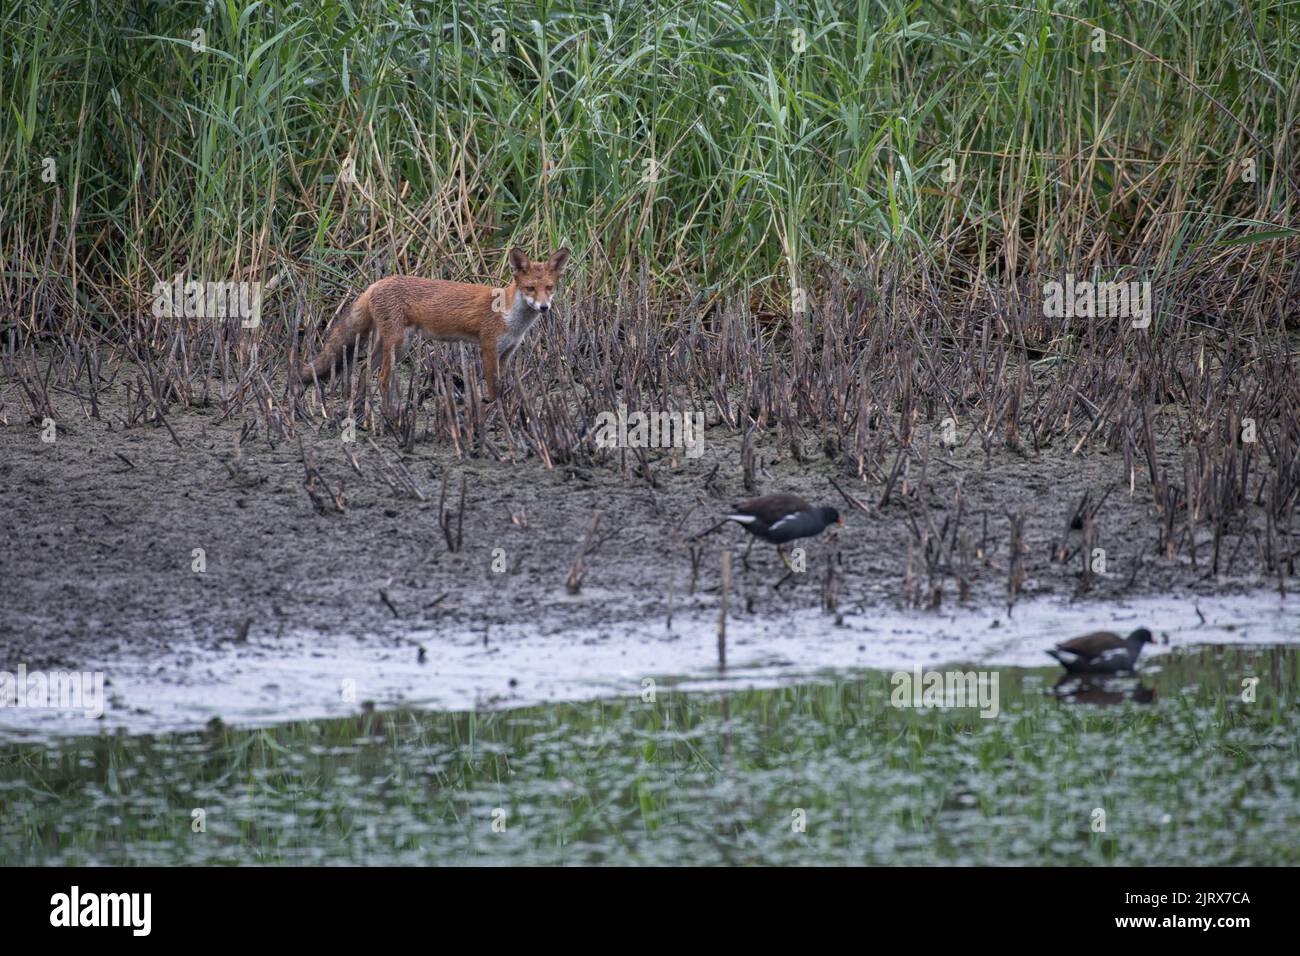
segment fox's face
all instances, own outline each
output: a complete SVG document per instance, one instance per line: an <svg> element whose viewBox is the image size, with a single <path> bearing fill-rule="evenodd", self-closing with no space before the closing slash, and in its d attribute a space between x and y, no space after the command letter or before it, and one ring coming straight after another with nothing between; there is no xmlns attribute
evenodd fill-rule
<svg viewBox="0 0 1300 956"><path fill-rule="evenodd" d="M546 261L530 263L522 251L515 247L509 254L509 262L517 289L530 309L544 314L550 310L553 297L570 255L570 250L562 248Z"/></svg>

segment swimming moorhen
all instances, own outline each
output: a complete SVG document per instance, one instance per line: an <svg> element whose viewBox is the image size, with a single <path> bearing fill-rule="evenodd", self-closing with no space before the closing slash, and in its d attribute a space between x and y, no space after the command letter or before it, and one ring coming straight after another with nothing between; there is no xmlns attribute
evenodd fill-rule
<svg viewBox="0 0 1300 956"><path fill-rule="evenodd" d="M1143 627L1135 630L1125 639L1111 632L1094 632L1057 644L1055 648L1045 652L1058 660L1070 673L1115 673L1133 670L1143 646L1147 643L1154 643L1154 638L1149 630Z"/></svg>

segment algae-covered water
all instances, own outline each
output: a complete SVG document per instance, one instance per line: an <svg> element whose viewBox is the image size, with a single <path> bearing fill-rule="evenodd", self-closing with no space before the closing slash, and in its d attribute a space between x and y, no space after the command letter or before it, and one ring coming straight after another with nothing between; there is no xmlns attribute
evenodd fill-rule
<svg viewBox="0 0 1300 956"><path fill-rule="evenodd" d="M1167 654L1137 678L1052 692L1059 670L996 667L998 716L985 718L977 708L899 708L890 672L829 673L814 681L768 689L681 693L664 681L642 696L479 712L374 711L349 718L162 735L77 737L0 746L0 864L349 863L442 864L1300 864L1300 655L1295 647L1218 647Z"/></svg>

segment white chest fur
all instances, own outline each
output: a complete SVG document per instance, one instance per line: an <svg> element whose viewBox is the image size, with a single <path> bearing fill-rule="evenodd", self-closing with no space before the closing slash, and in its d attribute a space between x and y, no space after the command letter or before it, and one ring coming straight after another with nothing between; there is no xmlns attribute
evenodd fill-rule
<svg viewBox="0 0 1300 956"><path fill-rule="evenodd" d="M509 313L505 317L506 331L498 340L498 355L514 348L522 341L529 329L539 316L540 312L528 306L522 294L516 293L515 300Z"/></svg>

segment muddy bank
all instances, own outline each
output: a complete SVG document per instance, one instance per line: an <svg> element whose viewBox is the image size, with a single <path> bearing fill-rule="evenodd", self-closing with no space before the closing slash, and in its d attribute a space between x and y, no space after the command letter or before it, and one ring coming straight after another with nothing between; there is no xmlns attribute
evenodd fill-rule
<svg viewBox="0 0 1300 956"><path fill-rule="evenodd" d="M593 639L606 624L634 642L626 622L708 616L718 606L719 550L726 545L738 556L749 539L729 526L703 541L694 572L688 535L709 526L731 501L750 495L742 480L740 436L719 425L706 429L702 456L651 450L651 482L631 454L608 453L604 463L549 469L538 463L456 458L449 448L422 441L407 455L390 438L361 429L346 443L335 427L300 423L299 432L322 481L315 488L322 512L304 487L304 463L295 441L272 445L210 409L172 409L166 422L126 428L107 391L97 420L85 417L80 403L68 398L51 444L6 401L7 425L0 427L0 480L7 492L0 523L3 612L0 616L0 663L72 668L119 653L143 657L252 645L266 649L298 632L352 638L383 647L420 643L434 659L442 642L486 642L518 625L562 643ZM1011 513L1023 515L1022 581L1017 601L1045 597L1107 601L1150 594L1220 594L1272 587L1253 525L1224 540L1218 576L1210 574L1211 534L1198 528L1198 563L1164 557L1156 547L1160 525L1144 475L1126 471L1122 457L1091 448L1076 457L1063 442L1025 454L999 447L987 458L976 441L950 451L936 438L921 441L899 469L882 508L884 484L853 480L813 447L796 459L756 434L755 493L794 492L841 509L845 527L806 542L807 571L772 589L784 571L771 545L755 545L747 568L737 560L732 605L753 618L834 607L825 620L875 607L1006 608L1011 572ZM1081 529L1066 529L1084 495L1101 506L1092 520L1095 546L1105 550L1105 570L1084 579ZM566 589L566 577L598 513L578 593ZM462 548L451 551L437 514L444 477L453 536L459 531ZM1160 441L1170 466L1181 459L1176 435ZM868 507L852 508L831 480ZM467 481L463 517L459 515L461 477Z"/></svg>

